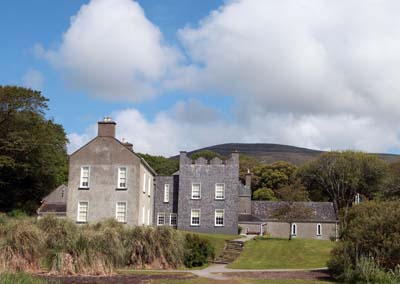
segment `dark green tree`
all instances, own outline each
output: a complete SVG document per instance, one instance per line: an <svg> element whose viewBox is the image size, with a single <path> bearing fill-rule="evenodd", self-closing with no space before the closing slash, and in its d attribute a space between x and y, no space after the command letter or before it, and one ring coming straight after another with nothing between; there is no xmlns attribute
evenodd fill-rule
<svg viewBox="0 0 400 284"><path fill-rule="evenodd" d="M45 112L48 108L46 98L42 96L40 92L24 88L12 86L0 86L0 211L10 211L14 209L20 209L30 213L34 212L43 197L59 185L67 180L67 173L68 169L66 148L67 140L63 127L45 118Z"/></svg>
<svg viewBox="0 0 400 284"><path fill-rule="evenodd" d="M255 190L253 193L253 200L261 200L274 201L278 199L276 197L274 191L268 188L262 188Z"/></svg>
<svg viewBox="0 0 400 284"><path fill-rule="evenodd" d="M306 187L311 191L311 197L315 191L323 192L334 205L336 212L340 213L341 223L345 227L347 212L353 203L357 193L361 194L366 199L371 199L379 195L382 190L387 184L390 173L387 163L377 157L377 156L360 152L348 151L342 152L330 152L322 154L316 159L310 162L301 168L298 173Z"/></svg>
<svg viewBox="0 0 400 284"><path fill-rule="evenodd" d="M210 160L216 157L223 159L223 157L217 153L214 152L209 150L201 150L203 151L199 151L192 154L190 154L190 158L194 160L195 160L201 157L207 159L205 160Z"/></svg>
<svg viewBox="0 0 400 284"><path fill-rule="evenodd" d="M179 170L179 159L169 158L168 158L161 156L153 156L149 154L136 153L148 162L151 167L155 170L157 174L162 175L171 175L175 172Z"/></svg>

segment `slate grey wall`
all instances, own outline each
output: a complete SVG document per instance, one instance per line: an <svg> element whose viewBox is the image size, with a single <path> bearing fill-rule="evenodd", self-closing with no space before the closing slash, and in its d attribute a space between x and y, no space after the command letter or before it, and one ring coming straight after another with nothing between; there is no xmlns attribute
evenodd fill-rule
<svg viewBox="0 0 400 284"><path fill-rule="evenodd" d="M186 152L181 152L180 157L179 182L178 217L178 229L187 231L222 234L238 234L238 228L239 190L239 153L233 153L229 159L223 161L218 158L212 159L209 163L203 157L193 161L188 157ZM190 226L191 209L201 209L200 226ZM219 200L215 199L215 183L225 183L225 200ZM201 183L201 200L195 200L191 198L192 183ZM215 226L215 209L224 209L224 227Z"/></svg>
<svg viewBox="0 0 400 284"><path fill-rule="evenodd" d="M179 176L175 175L176 176L155 176L155 186L154 207L154 211L153 224L157 226L157 213L165 213L166 219L166 223L170 224L169 223L169 218L171 213L178 213L178 198ZM169 193L169 202L164 202L164 188L165 184L169 184L170 188Z"/></svg>

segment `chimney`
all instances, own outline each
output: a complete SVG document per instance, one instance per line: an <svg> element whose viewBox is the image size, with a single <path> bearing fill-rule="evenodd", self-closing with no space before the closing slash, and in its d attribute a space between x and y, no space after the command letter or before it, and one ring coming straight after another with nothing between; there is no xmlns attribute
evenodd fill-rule
<svg viewBox="0 0 400 284"><path fill-rule="evenodd" d="M251 174L249 168L245 176L245 186L251 189Z"/></svg>
<svg viewBox="0 0 400 284"><path fill-rule="evenodd" d="M133 151L133 144L132 144L128 142L124 142L122 143L128 150Z"/></svg>
<svg viewBox="0 0 400 284"><path fill-rule="evenodd" d="M112 120L110 117L106 116L103 120L98 122L98 136L101 137L114 137L115 139L116 129L116 123L112 121Z"/></svg>

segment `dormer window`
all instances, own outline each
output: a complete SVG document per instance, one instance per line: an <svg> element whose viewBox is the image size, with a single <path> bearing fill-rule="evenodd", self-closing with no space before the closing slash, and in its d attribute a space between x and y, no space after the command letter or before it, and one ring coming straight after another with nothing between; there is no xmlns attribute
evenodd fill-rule
<svg viewBox="0 0 400 284"><path fill-rule="evenodd" d="M118 183L117 188L120 189L126 189L127 187L127 168L125 167L120 167L118 170Z"/></svg>
<svg viewBox="0 0 400 284"><path fill-rule="evenodd" d="M84 166L82 167L81 168L80 186L80 188L89 188L89 184L90 168L89 166Z"/></svg>

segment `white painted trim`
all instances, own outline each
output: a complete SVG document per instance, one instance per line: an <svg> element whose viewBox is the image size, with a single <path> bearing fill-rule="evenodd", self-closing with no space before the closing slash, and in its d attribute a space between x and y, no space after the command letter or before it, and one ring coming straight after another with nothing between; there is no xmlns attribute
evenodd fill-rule
<svg viewBox="0 0 400 284"><path fill-rule="evenodd" d="M146 193L146 172L144 172L143 175L143 193Z"/></svg>
<svg viewBox="0 0 400 284"><path fill-rule="evenodd" d="M88 222L89 208L89 201L87 200L78 200L77 213L77 222L82 223L86 223ZM79 219L80 215L79 212L80 214L80 203L87 203L87 209L86 216L86 220L81 220Z"/></svg>
<svg viewBox="0 0 400 284"><path fill-rule="evenodd" d="M224 227L225 223L225 210L223 209L215 209L214 220L214 225L217 227ZM216 220L217 218L217 211L222 211L223 217L223 224L217 224Z"/></svg>
<svg viewBox="0 0 400 284"><path fill-rule="evenodd" d="M225 198L225 191L226 193L225 187L225 183L216 183L215 186L215 199L218 200L224 200ZM223 185L223 197L221 198L222 197L217 197L217 185Z"/></svg>
<svg viewBox="0 0 400 284"><path fill-rule="evenodd" d="M319 222L316 226L316 235L320 237L321 235L322 237L322 226Z"/></svg>
<svg viewBox="0 0 400 284"><path fill-rule="evenodd" d="M80 167L80 180L79 187L82 188L89 188L90 186L90 175L91 169L89 165L84 165ZM86 186L83 185L83 168L88 168L88 185Z"/></svg>
<svg viewBox="0 0 400 284"><path fill-rule="evenodd" d="M290 230L291 237L292 236L297 236L298 230L297 224L296 223L292 223ZM294 233L292 232L294 231ZM294 230L293 229L294 227Z"/></svg>
<svg viewBox="0 0 400 284"><path fill-rule="evenodd" d="M117 189L127 189L128 187L128 167L126 166L120 166L122 167L118 167L118 171L117 184ZM125 187L120 187L120 178L121 168L125 168Z"/></svg>
<svg viewBox="0 0 400 284"><path fill-rule="evenodd" d="M170 213L170 223L169 221L170 226L177 226L177 213ZM176 218L176 224L172 224L172 216L175 216Z"/></svg>
<svg viewBox="0 0 400 284"><path fill-rule="evenodd" d="M170 186L170 185L171 184L164 184L164 198L163 202L165 203L169 203Z"/></svg>
<svg viewBox="0 0 400 284"><path fill-rule="evenodd" d="M192 183L191 194L191 199L197 200L201 199L201 183L199 182L194 182L196 183ZM194 197L193 194L193 185L197 184L196 185L198 184L199 186L199 197Z"/></svg>
<svg viewBox="0 0 400 284"><path fill-rule="evenodd" d="M158 212L157 215L157 226L161 226L165 225L165 212ZM162 224L159 222L159 218L162 214L164 216L164 220Z"/></svg>
<svg viewBox="0 0 400 284"><path fill-rule="evenodd" d="M127 201L118 201L114 204L116 204L115 209L116 207L115 212L115 218L117 221L118 222L123 223L127 223L127 217L128 205ZM118 203L125 203L125 220L123 221L119 221L118 218L117 214L118 210Z"/></svg>
<svg viewBox="0 0 400 284"><path fill-rule="evenodd" d="M192 226L198 226L196 227L200 226L201 222L201 210L199 209L191 209L190 224ZM198 211L199 213L199 224L193 224L192 219L193 221L192 217L193 219L193 211Z"/></svg>

